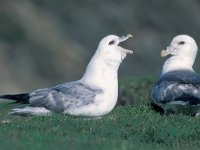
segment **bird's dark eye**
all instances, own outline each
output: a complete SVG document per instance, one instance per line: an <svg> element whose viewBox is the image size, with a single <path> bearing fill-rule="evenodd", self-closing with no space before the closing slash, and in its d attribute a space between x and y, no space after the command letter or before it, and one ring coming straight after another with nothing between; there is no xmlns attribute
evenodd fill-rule
<svg viewBox="0 0 200 150"><path fill-rule="evenodd" d="M113 40L109 42L109 45L112 45L116 42Z"/></svg>
<svg viewBox="0 0 200 150"><path fill-rule="evenodd" d="M177 44L181 45L185 44L185 41L181 41Z"/></svg>

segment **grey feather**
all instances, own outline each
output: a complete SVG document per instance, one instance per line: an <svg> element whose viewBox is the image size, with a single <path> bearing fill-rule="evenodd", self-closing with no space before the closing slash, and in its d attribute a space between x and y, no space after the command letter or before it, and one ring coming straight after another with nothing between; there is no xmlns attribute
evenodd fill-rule
<svg viewBox="0 0 200 150"><path fill-rule="evenodd" d="M200 84L200 75L199 75L196 73L190 70L175 70L177 71L173 71L166 73L163 75L161 77L158 81L157 84L161 83L159 82L168 81L174 81L179 83L180 84Z"/></svg>
<svg viewBox="0 0 200 150"><path fill-rule="evenodd" d="M101 89L94 89L78 81L74 82L65 83L51 88L40 89L30 93L30 97L29 102L30 102L30 106L37 107L44 107L52 111L57 112L62 112L65 110L73 108L77 108L82 106L87 105L94 103L95 97L98 93L99 94L103 92Z"/></svg>
<svg viewBox="0 0 200 150"><path fill-rule="evenodd" d="M163 103L175 101L182 101L188 104L194 105L199 104L200 104L200 76L194 72L187 70L178 70L176 71L172 71L163 75L158 81L155 87L153 88L152 93L152 101L155 103Z"/></svg>

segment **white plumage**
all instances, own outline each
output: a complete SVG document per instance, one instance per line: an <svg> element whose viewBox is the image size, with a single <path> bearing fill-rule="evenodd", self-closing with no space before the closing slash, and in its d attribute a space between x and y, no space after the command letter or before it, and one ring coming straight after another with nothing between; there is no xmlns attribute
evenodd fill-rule
<svg viewBox="0 0 200 150"><path fill-rule="evenodd" d="M187 35L179 35L174 38L171 43L167 48L166 50L162 50L161 53L161 57L164 57L168 55L171 55L171 57L166 60L163 66L162 73L162 74L166 73L170 71L177 70L189 70L193 71L193 65L195 61L196 56L198 49L197 45L194 39L191 37Z"/></svg>

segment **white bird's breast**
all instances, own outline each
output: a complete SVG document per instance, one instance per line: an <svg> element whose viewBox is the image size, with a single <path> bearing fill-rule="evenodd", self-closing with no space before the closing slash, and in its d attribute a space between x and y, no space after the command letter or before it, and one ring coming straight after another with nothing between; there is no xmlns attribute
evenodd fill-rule
<svg viewBox="0 0 200 150"><path fill-rule="evenodd" d="M115 87L105 90L103 94L96 97L97 104L98 102L99 104L98 108L96 108L96 112L98 112L101 116L106 114L110 112L115 106L117 102L118 94L118 86L115 86Z"/></svg>
<svg viewBox="0 0 200 150"><path fill-rule="evenodd" d="M163 74L171 71L183 69L184 71L184 69L193 71L193 68L192 68L194 61L192 58L184 57L180 57L172 56L172 57L166 60L163 66L162 73Z"/></svg>
<svg viewBox="0 0 200 150"><path fill-rule="evenodd" d="M94 99L94 103L77 108L69 110L68 109L65 113L74 115L83 116L89 116L93 117L98 116L102 116L108 113L113 109L117 102L118 94L118 82L117 77L113 79L111 77L109 81L102 82L105 84L101 84L102 86L101 88L103 92L99 94L96 95ZM95 82L100 82L98 81L97 81Z"/></svg>

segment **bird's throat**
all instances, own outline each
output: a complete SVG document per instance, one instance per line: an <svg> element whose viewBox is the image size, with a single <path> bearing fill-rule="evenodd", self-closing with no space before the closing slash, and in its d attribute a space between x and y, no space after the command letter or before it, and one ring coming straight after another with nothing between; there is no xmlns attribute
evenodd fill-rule
<svg viewBox="0 0 200 150"><path fill-rule="evenodd" d="M103 61L99 59L95 58L97 59L92 59L90 63L88 65L86 69L86 71L84 75L81 80L83 82L86 84L93 86L96 86L98 88L106 88L110 86L111 85L116 86L118 83L118 72L117 74L118 68L114 67L111 66L107 64Z"/></svg>
<svg viewBox="0 0 200 150"><path fill-rule="evenodd" d="M164 74L171 71L180 70L189 70L193 71L193 66L195 59L196 58L184 57L173 56L171 57L165 61L164 66L163 64L162 74Z"/></svg>

